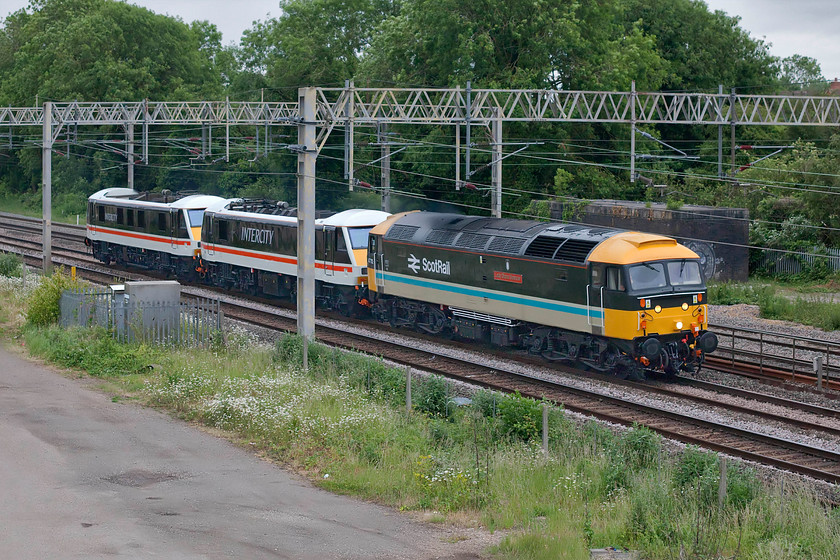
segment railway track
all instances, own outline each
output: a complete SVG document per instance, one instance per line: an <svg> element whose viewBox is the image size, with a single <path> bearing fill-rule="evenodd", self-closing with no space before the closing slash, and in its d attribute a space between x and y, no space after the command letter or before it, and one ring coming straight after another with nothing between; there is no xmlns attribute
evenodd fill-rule
<svg viewBox="0 0 840 560"><path fill-rule="evenodd" d="M319 325L317 333L319 340L329 345L381 357L397 363L472 384L509 393L518 392L523 395L560 404L569 410L625 426L644 425L666 437L689 444L693 444L834 483L840 483L840 453L694 417L652 406L631 402L557 381L550 381L500 367L490 367L475 363L471 360L419 349L411 343L377 340L342 329ZM295 332L295 319L255 309L247 304L224 303L226 317L265 327ZM840 429L794 420L798 426L840 435ZM777 421L790 422L791 420L775 415Z"/></svg>
<svg viewBox="0 0 840 560"><path fill-rule="evenodd" d="M542 379L502 368L482 366L469 360L421 350L414 345L380 340L351 333L344 329L318 325L318 338L327 344L386 358L392 361L477 385L506 392L515 392L561 404L569 410L625 426L644 425L669 438L722 452L835 483L840 483L840 453L710 421L698 419L662 408L641 404L583 389L564 383ZM757 412L754 408L721 403L713 398L675 393L673 388L642 384L639 388L645 392L665 394L742 414L749 414L762 418L833 436L840 436L840 429L821 423L799 420L776 414ZM265 327L292 332L296 331L296 318L255 309L253 304L225 302L224 307L227 317ZM113 282L115 276L81 265L80 270L95 282ZM808 412L828 418L839 418L839 411L812 406ZM776 404L801 410L810 406L765 395ZM142 279L140 274L126 274L124 279ZM712 390L731 393L731 388L721 386ZM744 392L741 397L754 398L752 393ZM700 383L693 380L684 383Z"/></svg>
<svg viewBox="0 0 840 560"><path fill-rule="evenodd" d="M799 387L805 390L817 386L818 382L813 370L813 358L820 355L823 360L823 387L840 391L840 344L778 333L770 333L721 325L713 324L709 327L719 335L720 345L715 354L707 357L706 364L709 368L793 389ZM18 248L23 252L40 252L41 219L0 213L0 241L8 246ZM54 250L58 255L95 262L88 254L83 244L86 227L78 225L54 224L53 237L59 242ZM33 236L30 241L20 241L18 233Z"/></svg>

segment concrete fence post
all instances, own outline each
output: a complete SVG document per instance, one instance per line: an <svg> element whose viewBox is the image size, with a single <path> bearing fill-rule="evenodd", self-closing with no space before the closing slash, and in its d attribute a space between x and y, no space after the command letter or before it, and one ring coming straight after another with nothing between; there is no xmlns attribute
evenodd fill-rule
<svg viewBox="0 0 840 560"><path fill-rule="evenodd" d="M407 415L411 413L412 405L411 382L412 378L411 369L408 365L405 369L406 371L406 413Z"/></svg>
<svg viewBox="0 0 840 560"><path fill-rule="evenodd" d="M813 365L814 373L817 379L817 386L820 391L823 387L823 378L824 372L823 368L824 358L823 356L817 356L813 358Z"/></svg>
<svg viewBox="0 0 840 560"><path fill-rule="evenodd" d="M548 452L548 403L542 403L542 450L544 455L547 456Z"/></svg>

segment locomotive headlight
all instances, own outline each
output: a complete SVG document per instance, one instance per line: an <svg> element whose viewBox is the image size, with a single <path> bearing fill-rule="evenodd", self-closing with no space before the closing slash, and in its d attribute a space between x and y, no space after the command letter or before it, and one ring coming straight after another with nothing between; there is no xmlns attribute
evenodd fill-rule
<svg viewBox="0 0 840 560"><path fill-rule="evenodd" d="M676 322L676 326L675 324L677 330L682 330L683 326L683 323L680 321Z"/></svg>
<svg viewBox="0 0 840 560"><path fill-rule="evenodd" d="M687 311L689 306L687 303L683 303L681 307L683 311Z"/></svg>
<svg viewBox="0 0 840 560"><path fill-rule="evenodd" d="M660 313L662 311L662 307L660 305L656 305L654 309L654 310L656 313Z"/></svg>

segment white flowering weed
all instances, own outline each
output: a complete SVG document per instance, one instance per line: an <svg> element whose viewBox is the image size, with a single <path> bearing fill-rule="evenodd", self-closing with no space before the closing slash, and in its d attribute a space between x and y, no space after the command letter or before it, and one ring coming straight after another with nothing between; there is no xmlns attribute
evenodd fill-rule
<svg viewBox="0 0 840 560"><path fill-rule="evenodd" d="M182 366L161 377L157 382L147 384L146 391L154 401L184 410L189 409L209 423L222 429L250 434L260 434L269 438L286 440L304 438L330 441L345 438L352 432L387 422L391 415L390 411L371 402L364 393L348 386L346 380L340 379L330 382L316 381L305 375L287 368L274 367L258 356L252 362L263 366L261 372L240 376L225 376L235 370L222 355L215 355L204 364L214 374L190 372L188 366Z"/></svg>

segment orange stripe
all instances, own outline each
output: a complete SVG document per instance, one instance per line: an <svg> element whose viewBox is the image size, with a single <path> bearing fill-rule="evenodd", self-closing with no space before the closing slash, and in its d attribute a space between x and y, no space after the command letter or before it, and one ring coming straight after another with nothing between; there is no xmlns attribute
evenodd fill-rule
<svg viewBox="0 0 840 560"><path fill-rule="evenodd" d="M192 242L188 240L181 240L169 238L164 238L118 230L109 229L93 226L88 226L88 229L94 232L104 233L137 239L177 245L188 245Z"/></svg>
<svg viewBox="0 0 840 560"><path fill-rule="evenodd" d="M204 248L209 251L213 251L241 256L246 257L288 264L297 265L297 259L290 258L274 255L269 255L243 250L226 247L221 247L204 243ZM316 262L314 268L345 272L352 272L352 267L344 267L324 264Z"/></svg>

